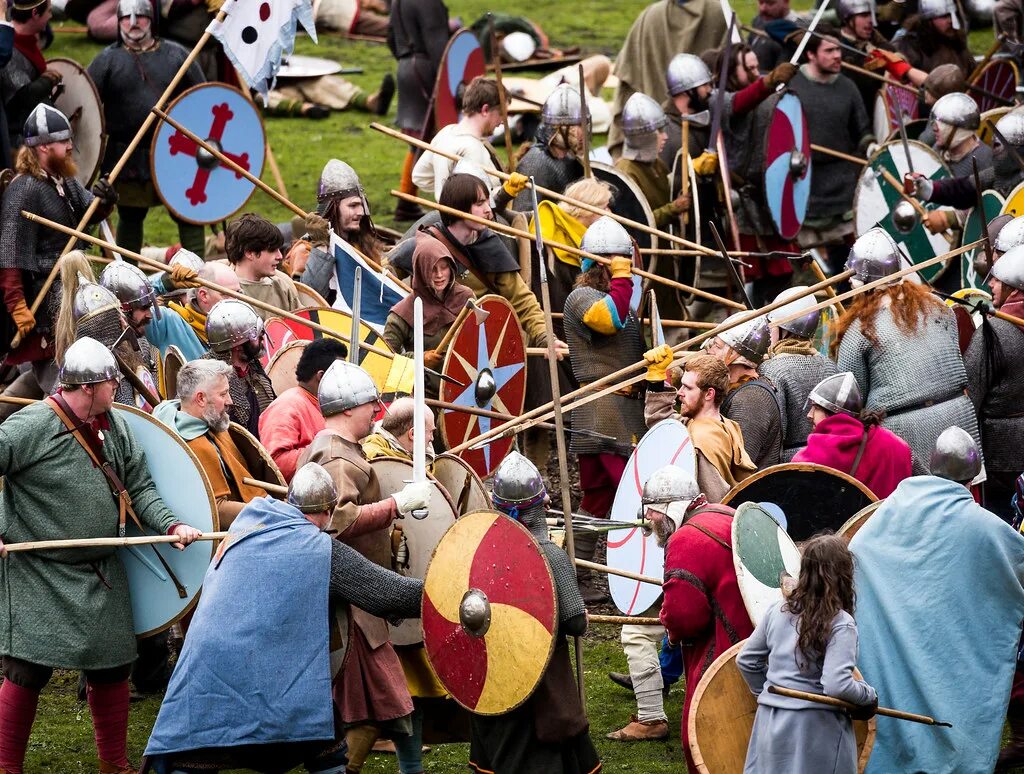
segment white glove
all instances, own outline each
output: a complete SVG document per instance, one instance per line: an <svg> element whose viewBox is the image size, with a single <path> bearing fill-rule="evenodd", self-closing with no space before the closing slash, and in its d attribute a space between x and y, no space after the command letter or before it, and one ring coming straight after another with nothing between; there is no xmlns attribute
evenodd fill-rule
<svg viewBox="0 0 1024 774"><path fill-rule="evenodd" d="M932 180L920 174L915 174L910 179L913 184L913 191L912 193L915 197L924 201L930 201L932 195L934 191L934 184Z"/></svg>
<svg viewBox="0 0 1024 774"><path fill-rule="evenodd" d="M429 482L416 482L407 484L402 490L393 494L392 497L395 501L399 512L403 516L415 510L425 509L429 503L432 488Z"/></svg>

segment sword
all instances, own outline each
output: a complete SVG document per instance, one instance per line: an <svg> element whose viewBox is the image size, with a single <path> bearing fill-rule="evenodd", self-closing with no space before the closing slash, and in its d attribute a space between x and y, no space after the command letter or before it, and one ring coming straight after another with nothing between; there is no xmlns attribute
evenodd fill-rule
<svg viewBox="0 0 1024 774"><path fill-rule="evenodd" d="M361 267L355 265L354 274L353 294L351 306L351 321L349 351L349 362L358 365L360 349L357 343L361 340L360 331L361 303L361 290L362 286L361 273Z"/></svg>
<svg viewBox="0 0 1024 774"><path fill-rule="evenodd" d="M582 145L582 157L581 161L584 171L584 177L588 178L593 177L589 155L590 151L590 139L589 135L590 123L590 117L589 108L586 97L586 87L583 64L579 63L578 70L582 125L581 129ZM541 260L543 263L543 253L540 253ZM536 201L535 189L533 197Z"/></svg>
<svg viewBox="0 0 1024 774"><path fill-rule="evenodd" d="M424 362L423 321L422 300L418 296L414 300L414 347L415 365L413 394L414 402L413 431L413 483L427 482L426 463L426 450L425 417L426 407ZM429 516L426 509L412 511L413 518L420 520Z"/></svg>
<svg viewBox="0 0 1024 774"><path fill-rule="evenodd" d="M730 272L733 279L737 284L740 291L743 295L748 309L754 309L755 307L747 292L744 284L735 267L726 249L723 241L713 221L709 221L709 226L712 232L713 237Z"/></svg>
<svg viewBox="0 0 1024 774"><path fill-rule="evenodd" d="M797 65L809 41L811 36L818 25L824 13L827 9L829 0L824 0L818 8L810 24L804 33L796 50L789 62L793 65ZM781 91L785 86L785 84L781 84L776 88L776 92Z"/></svg>
<svg viewBox="0 0 1024 774"><path fill-rule="evenodd" d="M661 322L660 313L657 304L656 295L654 290L649 290L649 311L652 334L652 346L659 346L666 343L663 327Z"/></svg>
<svg viewBox="0 0 1024 774"><path fill-rule="evenodd" d="M732 44L737 45L742 44L742 38L738 26L732 25L731 22L735 15L731 6L729 0L720 0L720 5L727 27L732 26L730 37Z"/></svg>
<svg viewBox="0 0 1024 774"><path fill-rule="evenodd" d="M709 137L709 143L706 150L712 153L717 153L717 142L721 127L728 74L731 67L727 64L722 66L722 71L719 76L718 90L715 95L715 103ZM722 61L726 63L731 62L732 52L732 32L735 28L736 19L733 13L729 22L727 41L725 45L725 55Z"/></svg>

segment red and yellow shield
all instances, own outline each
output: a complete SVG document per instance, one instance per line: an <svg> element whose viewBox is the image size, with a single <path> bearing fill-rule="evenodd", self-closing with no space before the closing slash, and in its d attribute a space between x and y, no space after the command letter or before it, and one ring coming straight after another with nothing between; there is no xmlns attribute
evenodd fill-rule
<svg viewBox="0 0 1024 774"><path fill-rule="evenodd" d="M438 544L425 576L422 609L423 641L428 661L439 681L458 703L478 715L502 715L524 703L537 687L551 657L557 630L557 604L551 571L539 545L523 526L496 511L480 511L465 515L452 526Z"/></svg>

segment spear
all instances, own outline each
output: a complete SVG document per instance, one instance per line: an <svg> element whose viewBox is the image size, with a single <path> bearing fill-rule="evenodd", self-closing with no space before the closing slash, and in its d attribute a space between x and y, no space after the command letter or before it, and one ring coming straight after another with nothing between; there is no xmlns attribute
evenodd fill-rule
<svg viewBox="0 0 1024 774"><path fill-rule="evenodd" d="M143 545L148 545L180 542L181 538L175 535L159 535L155 536L68 539L37 541L4 544L4 552L13 553L44 550L55 550L78 549L101 547L125 547ZM224 531L201 534L196 540L203 541L214 541L223 539L230 533Z"/></svg>
<svg viewBox="0 0 1024 774"><path fill-rule="evenodd" d="M777 686L771 685L766 688L769 693L813 702L849 710L861 709L856 705L833 697ZM883 707L878 707L875 714L928 725L952 728L952 724L926 716Z"/></svg>

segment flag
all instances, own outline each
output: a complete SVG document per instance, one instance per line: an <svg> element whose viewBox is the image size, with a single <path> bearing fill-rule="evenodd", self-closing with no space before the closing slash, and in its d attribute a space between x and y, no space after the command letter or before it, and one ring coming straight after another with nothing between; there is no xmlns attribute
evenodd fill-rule
<svg viewBox="0 0 1024 774"><path fill-rule="evenodd" d="M331 250L335 258L335 276L338 292L333 307L351 314L351 304L354 287L354 270L356 266L362 268L362 286L360 316L362 321L375 329L378 333L382 333L388 315L392 307L408 295L389 274L383 275L371 268L355 249L349 244L335 235L332 230L331 235Z"/></svg>
<svg viewBox="0 0 1024 774"><path fill-rule="evenodd" d="M222 44L225 53L249 86L265 96L268 90L273 87L282 57L293 51L298 21L313 40L317 41L311 0L227 0L221 8L225 15L223 20L215 19L206 30Z"/></svg>

